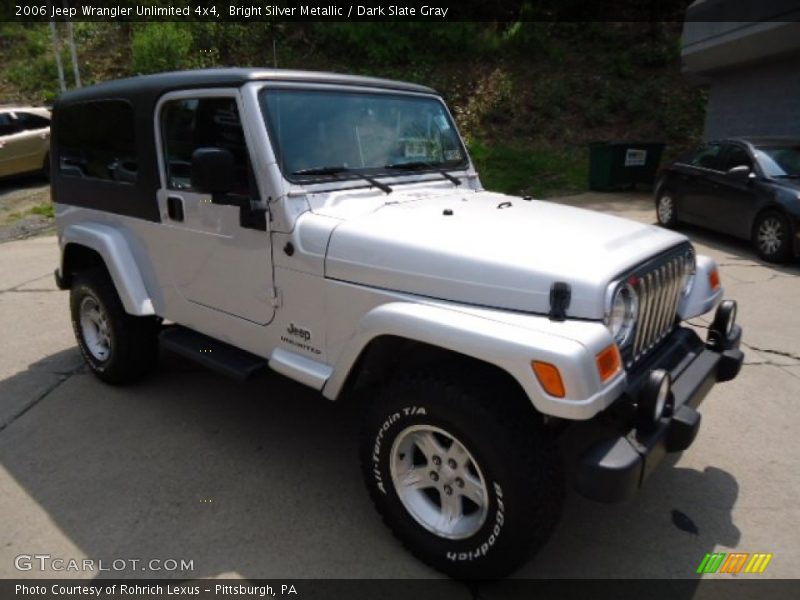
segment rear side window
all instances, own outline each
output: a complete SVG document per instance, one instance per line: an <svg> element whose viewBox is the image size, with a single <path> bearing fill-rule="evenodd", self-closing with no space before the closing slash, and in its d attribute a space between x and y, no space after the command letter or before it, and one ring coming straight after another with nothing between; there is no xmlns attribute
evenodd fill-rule
<svg viewBox="0 0 800 600"><path fill-rule="evenodd" d="M20 131L20 128L18 120L12 117L11 113L0 113L0 136L11 135Z"/></svg>
<svg viewBox="0 0 800 600"><path fill-rule="evenodd" d="M105 100L67 106L60 109L57 119L58 135L58 158L59 170L63 175L112 181L123 183L135 183L138 171L138 164L136 158L134 116L133 107L125 100Z"/></svg>
<svg viewBox="0 0 800 600"><path fill-rule="evenodd" d="M36 114L21 112L16 112L17 116L23 129L28 130L34 130L50 127L50 120L47 118Z"/></svg>
<svg viewBox="0 0 800 600"><path fill-rule="evenodd" d="M174 100L165 103L161 112L161 122L167 184L168 189L192 191L190 178L191 156L196 149L206 147L215 147L229 150L233 155L236 167L236 184L231 193L235 195L254 197L254 191L247 148L235 98L231 97L199 98Z"/></svg>

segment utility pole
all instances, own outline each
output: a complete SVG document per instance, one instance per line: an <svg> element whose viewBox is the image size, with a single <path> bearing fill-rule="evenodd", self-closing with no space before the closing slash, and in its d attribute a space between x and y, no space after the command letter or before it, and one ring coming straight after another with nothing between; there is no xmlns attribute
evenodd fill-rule
<svg viewBox="0 0 800 600"><path fill-rule="evenodd" d="M54 51L58 71L60 90L62 92L66 91L66 87L62 62L60 52L60 46L55 21L50 21L49 24L51 32ZM50 7L50 2L48 2L48 11L52 14Z"/></svg>
<svg viewBox="0 0 800 600"><path fill-rule="evenodd" d="M77 57L76 47L75 45L73 33L73 25L71 20L67 20L66 23L68 35L68 42L70 50L72 64L75 84L77 88L81 88L81 82ZM64 8L69 8L67 0L63 0Z"/></svg>

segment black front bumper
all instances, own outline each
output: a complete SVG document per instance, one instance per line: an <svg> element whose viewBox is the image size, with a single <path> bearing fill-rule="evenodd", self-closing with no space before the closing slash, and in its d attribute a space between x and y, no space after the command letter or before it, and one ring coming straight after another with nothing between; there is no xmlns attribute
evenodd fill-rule
<svg viewBox="0 0 800 600"><path fill-rule="evenodd" d="M574 484L579 493L591 499L604 502L616 502L632 496L667 453L681 451L689 447L697 435L701 419L697 407L716 383L731 380L738 375L744 356L739 349L742 331L739 326L734 326L728 337L716 343L703 342L693 330L678 328L648 362L629 375L629 384L624 394L613 406L591 421L576 424L577 431L568 432L573 449L575 440L581 441L574 465ZM649 423L648 427L637 427L636 407L635 402L648 374L655 369L664 369L671 375L672 384L673 408L655 423Z"/></svg>

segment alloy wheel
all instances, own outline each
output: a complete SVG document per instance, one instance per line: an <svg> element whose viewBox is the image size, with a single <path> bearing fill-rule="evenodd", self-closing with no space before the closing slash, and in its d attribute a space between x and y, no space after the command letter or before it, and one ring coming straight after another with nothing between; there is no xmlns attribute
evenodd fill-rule
<svg viewBox="0 0 800 600"><path fill-rule="evenodd" d="M456 437L439 428L426 425L409 426L397 436L392 447L390 457L390 471L395 490L404 507L419 524L436 535L449 539L463 539L474 535L485 522L489 507L489 498L486 481L474 457Z"/></svg>
<svg viewBox="0 0 800 600"><path fill-rule="evenodd" d="M767 217L760 223L757 234L757 242L760 249L764 255L771 256L777 254L780 250L783 243L783 226L779 219L775 217Z"/></svg>
<svg viewBox="0 0 800 600"><path fill-rule="evenodd" d="M659 198L657 211L659 220L662 224L667 224L671 222L674 208L672 197L668 195L664 195Z"/></svg>
<svg viewBox="0 0 800 600"><path fill-rule="evenodd" d="M107 314L98 301L91 296L87 296L81 301L79 313L81 333L87 349L96 360L101 361L107 360L111 351L111 330Z"/></svg>

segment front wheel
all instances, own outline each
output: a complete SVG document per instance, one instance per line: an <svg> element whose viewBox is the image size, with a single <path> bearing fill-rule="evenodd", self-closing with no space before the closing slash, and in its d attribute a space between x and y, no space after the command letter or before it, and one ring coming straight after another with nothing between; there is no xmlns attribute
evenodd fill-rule
<svg viewBox="0 0 800 600"><path fill-rule="evenodd" d="M658 195L656 202L656 211L658 223L664 227L672 229L676 227L678 223L677 212L677 207L674 194L669 190L662 190Z"/></svg>
<svg viewBox="0 0 800 600"><path fill-rule="evenodd" d="M753 231L753 243L759 256L766 261L778 263L783 262L788 259L790 252L790 228L787 220L780 212L769 210L760 215L756 221Z"/></svg>
<svg viewBox="0 0 800 600"><path fill-rule="evenodd" d="M416 556L438 570L457 578L500 578L510 573L526 560L552 533L563 504L564 486L561 466L554 442L531 407L518 404L512 395L520 392L512 386L488 383L458 369L414 373L393 379L366 409L360 448L364 476L376 508L397 538Z"/></svg>

